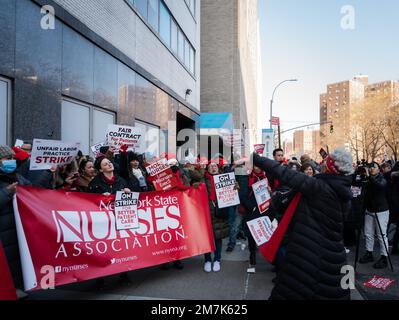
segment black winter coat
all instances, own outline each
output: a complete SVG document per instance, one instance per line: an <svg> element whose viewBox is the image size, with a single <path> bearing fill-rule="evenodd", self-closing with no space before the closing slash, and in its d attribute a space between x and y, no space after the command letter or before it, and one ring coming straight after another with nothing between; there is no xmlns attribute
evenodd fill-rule
<svg viewBox="0 0 399 320"><path fill-rule="evenodd" d="M267 172L272 172L284 184L303 194L291 223L292 230L288 244L287 251L281 270L278 274L276 285L271 294L270 300L317 300L332 299L349 300L350 292L341 288L341 269L347 262L343 241L343 228L344 212L348 209L352 195L350 189L351 177L337 176L326 174L310 177L281 165L277 162L254 155L254 164Z"/></svg>
<svg viewBox="0 0 399 320"><path fill-rule="evenodd" d="M14 282L15 286L19 288L22 287L22 274L19 251L16 227L14 216L13 203L13 198L14 194L8 191L7 188L11 183L17 182L21 185L29 185L31 183L18 174L12 174L12 175L0 173L0 237L5 253ZM0 282L1 280L1 274L0 276Z"/></svg>
<svg viewBox="0 0 399 320"><path fill-rule="evenodd" d="M365 206L366 210L372 213L383 212L389 210L387 195L387 182L382 174L378 174L376 177L370 176L369 180L365 187Z"/></svg>
<svg viewBox="0 0 399 320"><path fill-rule="evenodd" d="M105 182L103 174L100 173L91 181L88 188L88 192L91 193L95 193L100 194L107 193L116 194L117 191L121 191L126 188L128 188L128 185L126 181L120 177L116 175L116 179L113 185L110 185Z"/></svg>

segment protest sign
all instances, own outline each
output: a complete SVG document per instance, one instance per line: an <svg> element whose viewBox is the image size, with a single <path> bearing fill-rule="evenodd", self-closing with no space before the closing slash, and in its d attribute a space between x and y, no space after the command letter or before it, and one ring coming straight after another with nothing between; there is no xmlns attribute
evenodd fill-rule
<svg viewBox="0 0 399 320"><path fill-rule="evenodd" d="M135 229L139 228L139 223L137 210L137 206L139 197L139 193L127 193L119 191L116 194L115 207L115 211L117 227L116 226L117 230L122 230Z"/></svg>
<svg viewBox="0 0 399 320"><path fill-rule="evenodd" d="M107 144L105 141L103 142L98 143L93 146L91 146L91 149L92 153L96 156L94 157L98 157L100 152L100 148L107 145Z"/></svg>
<svg viewBox="0 0 399 320"><path fill-rule="evenodd" d="M363 284L365 286L378 289L386 290L396 281L391 279L382 277L374 276L373 278Z"/></svg>
<svg viewBox="0 0 399 320"><path fill-rule="evenodd" d="M173 173L165 158L147 166L146 169L151 178L151 179L156 191L165 191L173 189L177 186L177 182L176 178Z"/></svg>
<svg viewBox="0 0 399 320"><path fill-rule="evenodd" d="M145 147L145 138L143 130L140 128L126 126L116 125L109 125L107 133L107 144L111 147L113 151L119 151L121 146L126 145L128 146L128 150L131 150L140 154L144 153L146 152Z"/></svg>
<svg viewBox="0 0 399 320"><path fill-rule="evenodd" d="M3 300L17 300L16 289L15 289L13 281L7 261L3 247L1 241L0 242L0 301Z"/></svg>
<svg viewBox="0 0 399 320"><path fill-rule="evenodd" d="M16 139L15 146L15 147L20 148L21 148L24 143L24 141L19 139Z"/></svg>
<svg viewBox="0 0 399 320"><path fill-rule="evenodd" d="M277 228L278 224L276 218L272 223L268 216L264 216L247 222L248 227L258 247L268 242Z"/></svg>
<svg viewBox="0 0 399 320"><path fill-rule="evenodd" d="M252 186L256 200L260 213L264 213L265 212L269 209L270 205L271 197L268 188L269 184L267 179L263 179L256 183L252 185Z"/></svg>
<svg viewBox="0 0 399 320"><path fill-rule="evenodd" d="M254 149L256 153L262 156L264 154L265 146L267 145L263 144L256 144L255 146L254 144Z"/></svg>
<svg viewBox="0 0 399 320"><path fill-rule="evenodd" d="M68 164L72 162L76 157L80 148L80 143L65 143L60 141L48 140L34 139L32 149L30 165L30 170L47 170L54 166L60 166Z"/></svg>
<svg viewBox="0 0 399 320"><path fill-rule="evenodd" d="M214 177L214 181L216 192L218 202L218 206L220 209L233 206L240 204L239 196L238 192L235 188L236 181L234 173L225 173L227 174L215 175Z"/></svg>
<svg viewBox="0 0 399 320"><path fill-rule="evenodd" d="M114 197L106 197L98 194L70 193L61 190L57 191L20 186L14 202L14 209L25 288L27 290L41 289L41 266L53 266L55 271L55 286L67 284L149 267L204 254L215 250L207 193L205 184L201 184L198 189L191 188L185 191L173 191L140 193L138 208L139 228L132 230L116 230L116 219L114 211Z"/></svg>

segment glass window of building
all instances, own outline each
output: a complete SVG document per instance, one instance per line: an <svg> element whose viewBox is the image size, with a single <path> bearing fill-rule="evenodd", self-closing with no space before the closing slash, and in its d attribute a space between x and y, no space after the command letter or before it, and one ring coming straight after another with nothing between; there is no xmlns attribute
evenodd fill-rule
<svg viewBox="0 0 399 320"><path fill-rule="evenodd" d="M184 55L184 64L185 64L187 68L189 68L190 60L190 45L186 38L185 40Z"/></svg>
<svg viewBox="0 0 399 320"><path fill-rule="evenodd" d="M160 5L160 35L162 39L168 47L171 47L171 18L168 10L165 6L163 2L161 0Z"/></svg>
<svg viewBox="0 0 399 320"><path fill-rule="evenodd" d="M160 128L156 126L151 125L147 123L136 119L135 123L135 127L141 128L145 134L146 152L150 153L151 155L159 157L160 153Z"/></svg>
<svg viewBox="0 0 399 320"><path fill-rule="evenodd" d="M148 14L147 16L148 8L148 0L134 0L134 4L138 11L142 16L146 21L148 16ZM131 3L132 0L130 0Z"/></svg>
<svg viewBox="0 0 399 320"><path fill-rule="evenodd" d="M86 155L90 155L90 146L105 141L106 132L109 124L115 124L115 113L110 112L95 108L95 107L71 100L62 100L61 127L61 139L65 142L81 142L81 151ZM77 126L81 129L76 130Z"/></svg>
<svg viewBox="0 0 399 320"><path fill-rule="evenodd" d="M183 63L184 59L184 36L181 30L179 28L178 33L178 56L179 58Z"/></svg>
<svg viewBox="0 0 399 320"><path fill-rule="evenodd" d="M185 0L186 3L193 16L195 17L195 2L197 1L193 0Z"/></svg>
<svg viewBox="0 0 399 320"><path fill-rule="evenodd" d="M172 18L171 20L171 48L174 53L177 54L178 49L178 28L176 23Z"/></svg>
<svg viewBox="0 0 399 320"><path fill-rule="evenodd" d="M157 32L160 30L158 29L159 23L159 0L149 0L148 3L148 21L152 28Z"/></svg>
<svg viewBox="0 0 399 320"><path fill-rule="evenodd" d="M190 46L190 68L189 68L191 73L194 74L195 72L195 52L193 48L193 47Z"/></svg>
<svg viewBox="0 0 399 320"><path fill-rule="evenodd" d="M9 123L8 123L10 107L9 106L10 89L10 85L8 81L4 79L0 78L0 144L6 145L8 141L8 127Z"/></svg>

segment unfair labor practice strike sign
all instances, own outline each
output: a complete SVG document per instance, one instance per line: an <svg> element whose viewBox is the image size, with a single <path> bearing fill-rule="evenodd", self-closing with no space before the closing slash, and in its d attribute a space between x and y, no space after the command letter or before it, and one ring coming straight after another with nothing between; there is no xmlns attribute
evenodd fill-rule
<svg viewBox="0 0 399 320"><path fill-rule="evenodd" d="M145 137L142 129L140 128L126 126L114 125L109 125L107 133L107 143L114 151L119 151L122 145L127 145L129 150L131 150L140 154L145 153Z"/></svg>
<svg viewBox="0 0 399 320"><path fill-rule="evenodd" d="M263 179L256 183L252 186L256 200L260 213L264 213L265 212L269 209L270 205L271 197L268 188L268 181L267 179Z"/></svg>
<svg viewBox="0 0 399 320"><path fill-rule="evenodd" d="M273 222L272 223L269 217L265 216L265 217L258 218L247 222L248 227L258 247L268 242L277 228L278 227L278 223L276 219L275 218Z"/></svg>
<svg viewBox="0 0 399 320"><path fill-rule="evenodd" d="M60 166L68 164L72 162L76 157L80 148L80 143L65 143L60 141L48 140L34 139L32 149L30 165L30 170L47 170L54 166Z"/></svg>
<svg viewBox="0 0 399 320"><path fill-rule="evenodd" d="M116 194L115 204L116 226L116 230L124 230L135 229L139 228L139 224L137 208L139 196L139 193L127 193L119 191Z"/></svg>
<svg viewBox="0 0 399 320"><path fill-rule="evenodd" d="M235 188L236 181L234 173L223 174L214 176L214 180L217 198L218 202L218 206L220 209L233 206L240 204L239 196L238 192Z"/></svg>

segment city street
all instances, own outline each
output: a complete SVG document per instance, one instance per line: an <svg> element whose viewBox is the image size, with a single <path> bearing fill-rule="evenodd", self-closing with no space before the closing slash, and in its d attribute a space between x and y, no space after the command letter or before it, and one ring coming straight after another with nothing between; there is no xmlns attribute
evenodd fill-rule
<svg viewBox="0 0 399 320"><path fill-rule="evenodd" d="M120 284L118 276L113 276L106 279L106 288L101 291L95 290L95 280L77 284L63 286L55 290L35 292L29 295L28 300L159 300L235 300L239 301L252 300L268 300L273 286L272 280L275 274L272 272L273 266L268 263L258 254L258 263L255 274L247 274L249 252L247 248L242 250L241 245L242 241L239 241L235 250L231 253L222 252L222 272L206 274L203 270L203 256L195 257L184 261L184 270L179 270L172 268L166 271L160 270L160 266L130 272L131 285ZM390 288L385 294L379 291L367 290L359 290L371 299L397 299L399 295L399 289ZM361 266L357 281L357 287L362 287L362 282L372 277L372 268ZM351 300L364 300L364 297L360 295L358 290L353 290L351 294ZM391 276L390 272L385 271L375 274ZM350 254L348 259L354 259L354 247ZM395 263L399 266L399 257L395 255ZM394 276L399 280L399 272L395 272Z"/></svg>

